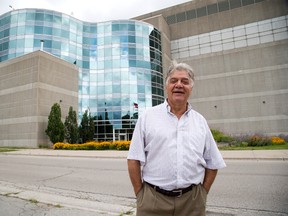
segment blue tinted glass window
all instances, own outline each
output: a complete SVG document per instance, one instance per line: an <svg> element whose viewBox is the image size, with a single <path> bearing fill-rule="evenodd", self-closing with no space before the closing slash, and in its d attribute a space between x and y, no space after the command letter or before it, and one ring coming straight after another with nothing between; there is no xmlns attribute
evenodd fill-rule
<svg viewBox="0 0 288 216"><path fill-rule="evenodd" d="M135 43L136 41L135 36L128 36L128 42L131 43Z"/></svg>
<svg viewBox="0 0 288 216"><path fill-rule="evenodd" d="M10 34L9 32L10 36L12 36L17 34L17 27L13 27L11 28L10 29ZM33 29L34 31L34 28ZM8 31L7 30L7 32L8 32ZM4 34L3 33L3 35L4 35ZM7 36L8 36L8 35L7 34Z"/></svg>
<svg viewBox="0 0 288 216"><path fill-rule="evenodd" d="M131 31L135 31L135 25L133 24L128 24L128 30Z"/></svg>
<svg viewBox="0 0 288 216"><path fill-rule="evenodd" d="M17 14L13 14L12 16L11 14L11 24L13 24L17 23L18 19L18 15Z"/></svg>
<svg viewBox="0 0 288 216"><path fill-rule="evenodd" d="M9 42L9 49L16 48L16 40L13 40Z"/></svg>
<svg viewBox="0 0 288 216"><path fill-rule="evenodd" d="M61 42L57 41L54 40L52 43L52 48L54 49L56 49L60 50L61 48Z"/></svg>
<svg viewBox="0 0 288 216"><path fill-rule="evenodd" d="M44 19L45 21L52 22L53 20L53 16L50 14L44 14Z"/></svg>
<svg viewBox="0 0 288 216"><path fill-rule="evenodd" d="M112 31L119 31L119 24L112 24Z"/></svg>
<svg viewBox="0 0 288 216"><path fill-rule="evenodd" d="M20 35L24 35L25 31L25 26L18 26L17 30L17 34Z"/></svg>
<svg viewBox="0 0 288 216"><path fill-rule="evenodd" d="M40 47L41 46L41 42L40 39L34 39L34 47Z"/></svg>
<svg viewBox="0 0 288 216"><path fill-rule="evenodd" d="M105 87L103 86L99 86L101 85L97 86L97 90L98 94L104 94L105 92Z"/></svg>
<svg viewBox="0 0 288 216"><path fill-rule="evenodd" d="M63 17L62 15L62 25L67 26L69 26L69 18L68 17L64 15Z"/></svg>
<svg viewBox="0 0 288 216"><path fill-rule="evenodd" d="M25 40L25 47L32 48L34 43L34 40L32 38L28 38L26 39ZM51 41L50 40L50 42L51 42Z"/></svg>
<svg viewBox="0 0 288 216"><path fill-rule="evenodd" d="M45 48L52 48L52 41L50 40L45 40L44 45Z"/></svg>
<svg viewBox="0 0 288 216"><path fill-rule="evenodd" d="M17 48L24 48L24 39L18 39L17 42L17 46L16 44Z"/></svg>
<svg viewBox="0 0 288 216"><path fill-rule="evenodd" d="M112 41L112 37L110 36L106 36L104 39L104 44L106 45L111 44Z"/></svg>
<svg viewBox="0 0 288 216"><path fill-rule="evenodd" d="M53 36L57 36L61 37L61 29L55 28L53 28Z"/></svg>
<svg viewBox="0 0 288 216"><path fill-rule="evenodd" d="M52 29L53 28L44 26L43 31L43 33L48 35L52 35Z"/></svg>
<svg viewBox="0 0 288 216"><path fill-rule="evenodd" d="M44 19L44 14L42 13L36 13L35 20L38 21L43 21Z"/></svg>
<svg viewBox="0 0 288 216"><path fill-rule="evenodd" d="M97 26L97 33L100 34L104 34L104 25L100 24Z"/></svg>
<svg viewBox="0 0 288 216"><path fill-rule="evenodd" d="M62 37L68 39L69 39L69 32L65 30L62 29L61 34Z"/></svg>
<svg viewBox="0 0 288 216"><path fill-rule="evenodd" d="M19 13L18 18L18 23L23 22L25 22L26 18L26 13Z"/></svg>
<svg viewBox="0 0 288 216"><path fill-rule="evenodd" d="M25 31L26 34L33 34L34 32L34 26L26 26Z"/></svg>
<svg viewBox="0 0 288 216"><path fill-rule="evenodd" d="M26 20L35 20L35 13L29 12L27 12L26 15Z"/></svg>
<svg viewBox="0 0 288 216"><path fill-rule="evenodd" d="M34 29L34 33L37 34L42 34L43 32L43 26L35 26Z"/></svg>
<svg viewBox="0 0 288 216"><path fill-rule="evenodd" d="M60 24L61 26L62 21L62 17L58 15L54 15L53 18L53 22L57 24Z"/></svg>

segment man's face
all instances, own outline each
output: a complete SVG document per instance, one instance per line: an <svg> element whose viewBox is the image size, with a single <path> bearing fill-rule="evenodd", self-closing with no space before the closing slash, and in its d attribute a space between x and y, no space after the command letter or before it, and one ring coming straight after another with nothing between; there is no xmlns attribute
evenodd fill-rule
<svg viewBox="0 0 288 216"><path fill-rule="evenodd" d="M183 70L179 71L180 70L175 70L170 76L170 78L168 78L168 82L166 86L166 90L168 97L168 101L173 104L176 105L182 105L180 104L186 105L187 102L190 95L192 91L192 84L187 72Z"/></svg>

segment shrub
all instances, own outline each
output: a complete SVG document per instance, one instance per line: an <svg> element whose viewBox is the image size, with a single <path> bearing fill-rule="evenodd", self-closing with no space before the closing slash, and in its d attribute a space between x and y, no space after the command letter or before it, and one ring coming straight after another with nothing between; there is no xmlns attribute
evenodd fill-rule
<svg viewBox="0 0 288 216"><path fill-rule="evenodd" d="M254 147L259 146L267 146L272 145L272 142L270 138L262 136L256 135L251 136L247 141L248 143L248 146Z"/></svg>
<svg viewBox="0 0 288 216"><path fill-rule="evenodd" d="M285 144L285 140L279 137L274 136L271 138L272 144L281 145Z"/></svg>
<svg viewBox="0 0 288 216"><path fill-rule="evenodd" d="M130 145L130 141L118 141L110 142L106 141L102 142L90 141L92 142L89 142L81 144L71 144L60 142L56 143L53 145L53 149L73 150L107 150L111 149L118 150L129 150Z"/></svg>
<svg viewBox="0 0 288 216"><path fill-rule="evenodd" d="M233 141L234 139L232 137L225 134L218 130L212 129L211 128L211 132L216 142L220 142L229 143Z"/></svg>

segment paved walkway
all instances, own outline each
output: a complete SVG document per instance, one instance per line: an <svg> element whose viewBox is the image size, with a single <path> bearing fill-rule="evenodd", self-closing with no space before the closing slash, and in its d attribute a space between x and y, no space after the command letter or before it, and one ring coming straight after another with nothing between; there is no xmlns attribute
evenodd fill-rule
<svg viewBox="0 0 288 216"><path fill-rule="evenodd" d="M90 150L91 151L79 150L63 150L41 149L22 149L16 151L8 152L4 152L1 154L14 155L23 155L44 156L48 156L71 157L85 157L106 158L127 158L128 151L101 150L96 151ZM262 160L288 160L288 150L244 150L242 151L233 150L229 151L220 151L224 159L233 159Z"/></svg>

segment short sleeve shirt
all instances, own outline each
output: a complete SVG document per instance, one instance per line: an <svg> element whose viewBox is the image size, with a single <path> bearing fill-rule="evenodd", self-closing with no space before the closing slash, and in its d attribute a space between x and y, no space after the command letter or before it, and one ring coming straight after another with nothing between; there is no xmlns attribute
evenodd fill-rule
<svg viewBox="0 0 288 216"><path fill-rule="evenodd" d="M167 190L172 190L178 188L185 188L192 184L198 184L203 182L205 172L205 168L212 169L220 169L225 167L226 165L220 153L209 128L207 122L202 115L192 109L190 103L186 112L179 119L170 111L170 107L166 101L157 106L147 109L138 119L133 135L127 159L140 160L142 167L142 176L143 180Z"/></svg>

